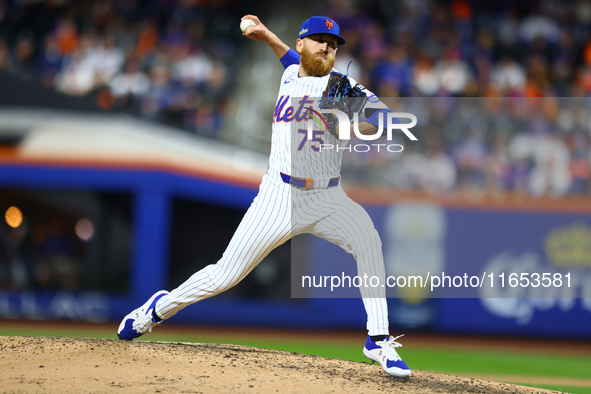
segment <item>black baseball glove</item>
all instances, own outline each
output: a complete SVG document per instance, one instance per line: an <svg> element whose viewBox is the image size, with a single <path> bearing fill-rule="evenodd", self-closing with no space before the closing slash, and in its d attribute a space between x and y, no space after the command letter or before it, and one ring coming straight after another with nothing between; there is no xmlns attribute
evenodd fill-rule
<svg viewBox="0 0 591 394"><path fill-rule="evenodd" d="M367 96L361 85L357 84L352 86L348 77L333 70L330 75L327 85L322 97L319 102L319 109L336 109L345 113L348 117L350 121L353 121L353 114L361 112L364 108L367 101ZM337 129L338 119L335 114L323 114L330 132L334 134Z"/></svg>

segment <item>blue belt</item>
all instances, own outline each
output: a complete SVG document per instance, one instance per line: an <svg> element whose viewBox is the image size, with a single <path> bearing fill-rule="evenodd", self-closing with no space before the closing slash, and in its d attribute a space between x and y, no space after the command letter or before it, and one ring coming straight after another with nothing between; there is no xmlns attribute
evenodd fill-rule
<svg viewBox="0 0 591 394"><path fill-rule="evenodd" d="M284 173L280 172L281 177L284 183L289 184L293 186L305 189L314 189L314 178L300 178L291 176ZM340 177L336 177L330 179L328 183L327 188L334 187L339 184Z"/></svg>

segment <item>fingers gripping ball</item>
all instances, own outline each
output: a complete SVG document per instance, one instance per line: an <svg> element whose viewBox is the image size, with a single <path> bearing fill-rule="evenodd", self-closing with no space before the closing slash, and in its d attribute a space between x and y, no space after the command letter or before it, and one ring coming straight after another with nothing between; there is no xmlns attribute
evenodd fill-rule
<svg viewBox="0 0 591 394"><path fill-rule="evenodd" d="M248 34L247 30L251 27L256 26L256 24L253 20L249 19L243 19L240 24L240 28L243 33Z"/></svg>

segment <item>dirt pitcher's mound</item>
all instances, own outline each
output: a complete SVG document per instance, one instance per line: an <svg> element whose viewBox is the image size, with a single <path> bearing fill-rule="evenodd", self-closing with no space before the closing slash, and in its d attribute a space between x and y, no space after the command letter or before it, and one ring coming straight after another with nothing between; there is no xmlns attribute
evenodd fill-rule
<svg viewBox="0 0 591 394"><path fill-rule="evenodd" d="M338 360L308 355L231 345L143 342L131 342L108 339L96 339L61 337L0 337L0 379L3 392L34 393L42 392L63 393L97 392L146 393L152 392L183 393L276 393L369 393L385 391L389 392L446 393L532 393L545 391L525 387L413 370L413 377L406 379L396 379L385 374L378 365Z"/></svg>

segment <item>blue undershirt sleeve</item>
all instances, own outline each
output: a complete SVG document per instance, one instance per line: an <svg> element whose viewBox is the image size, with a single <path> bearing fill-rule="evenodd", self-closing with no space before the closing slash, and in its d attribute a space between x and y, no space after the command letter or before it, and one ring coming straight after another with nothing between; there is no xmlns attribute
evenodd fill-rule
<svg viewBox="0 0 591 394"><path fill-rule="evenodd" d="M294 50L290 48L289 50L280 60L285 69L294 64L299 64L300 60L300 55Z"/></svg>
<svg viewBox="0 0 591 394"><path fill-rule="evenodd" d="M388 108L384 109L381 109L374 112L367 118L364 120L370 123L376 127L379 127L379 115L380 117L383 112L385 114L389 112L394 112ZM399 123L398 119L397 119L393 122L398 123ZM383 119L384 123L383 124L385 127L385 119Z"/></svg>

